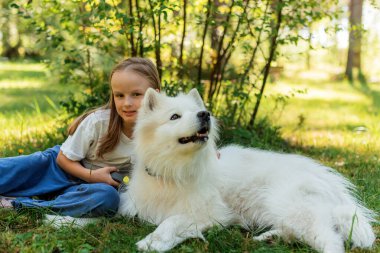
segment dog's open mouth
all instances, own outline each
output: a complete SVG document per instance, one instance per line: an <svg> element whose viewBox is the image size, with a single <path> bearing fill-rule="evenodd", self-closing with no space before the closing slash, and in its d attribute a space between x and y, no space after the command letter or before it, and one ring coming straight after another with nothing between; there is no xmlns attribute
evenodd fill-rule
<svg viewBox="0 0 380 253"><path fill-rule="evenodd" d="M186 144L192 142L205 142L207 141L209 137L208 136L208 132L209 128L207 127L202 127L198 132L191 136L187 137L183 137L179 139L179 143L184 144Z"/></svg>

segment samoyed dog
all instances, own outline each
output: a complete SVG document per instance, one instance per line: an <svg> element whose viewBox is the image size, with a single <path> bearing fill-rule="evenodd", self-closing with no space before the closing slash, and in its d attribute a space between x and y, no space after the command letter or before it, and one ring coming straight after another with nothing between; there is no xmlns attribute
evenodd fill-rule
<svg viewBox="0 0 380 253"><path fill-rule="evenodd" d="M206 109L198 92L194 89L187 94L182 94L176 97L168 97L150 88L146 93L140 110L135 128L134 137L136 148L136 162L127 191L121 195L120 215L137 216L144 220L158 225L156 230L137 243L139 250L148 251L152 250L161 251L169 250L188 238L203 238L202 232L215 225L224 226L239 224L245 228L259 227L269 229L265 232L253 238L253 240L265 240L273 236L279 236L286 240L295 239L301 240L320 252L329 253L344 253L344 241L351 238L352 247L370 248L376 239L370 223L374 220L374 214L363 206L353 195L354 186L335 171L303 156L291 154L284 154L231 145L218 150L221 158L218 158L215 141L217 137L217 126L215 120Z"/></svg>

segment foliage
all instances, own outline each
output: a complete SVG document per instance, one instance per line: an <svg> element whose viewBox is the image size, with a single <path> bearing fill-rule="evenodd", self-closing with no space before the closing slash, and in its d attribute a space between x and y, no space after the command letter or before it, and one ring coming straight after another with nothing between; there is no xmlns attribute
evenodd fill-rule
<svg viewBox="0 0 380 253"><path fill-rule="evenodd" d="M303 38L300 34L300 30L307 30L311 23L324 18L333 18L340 13L336 8L337 1L311 1L279 0L273 1L229 0L223 1L197 0L188 5L188 1L160 0L131 1L121 0L71 0L35 1L19 0L9 6L17 10L19 15L27 19L29 27L33 27L38 42L35 46L39 48L47 59L47 64L56 75L60 81L75 84L86 93L81 100L70 102L67 108L81 112L83 107L95 106L103 103L108 99L107 85L108 74L113 64L125 57L140 56L154 58L165 87L179 89L188 90L192 87L199 87L209 108L215 115L228 118L233 124L253 127L261 100L265 91L271 65L277 64L278 46L296 43ZM166 84L180 84L175 86Z"/></svg>
<svg viewBox="0 0 380 253"><path fill-rule="evenodd" d="M223 146L229 144L234 144L238 143L243 146L255 147L265 149L277 150L286 151L290 149L290 145L285 142L281 136L280 127L276 126L273 126L271 122L266 118L258 120L253 129L249 129L241 127L229 127L226 125L222 125L221 134L221 141L220 145Z"/></svg>
<svg viewBox="0 0 380 253"><path fill-rule="evenodd" d="M29 29L27 20L23 18L23 16L18 14L18 9L13 7L18 7L17 4L13 3L13 0L2 0L0 3L0 56L10 59L16 59L19 57L38 58L39 54L33 46L36 42L36 36L34 36L34 31Z"/></svg>

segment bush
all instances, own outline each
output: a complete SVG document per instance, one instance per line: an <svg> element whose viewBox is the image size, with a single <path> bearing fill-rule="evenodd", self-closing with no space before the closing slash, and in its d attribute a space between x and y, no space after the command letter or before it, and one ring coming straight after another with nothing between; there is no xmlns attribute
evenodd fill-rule
<svg viewBox="0 0 380 253"><path fill-rule="evenodd" d="M220 141L219 145L222 146L230 144L237 144L242 145L248 147L255 147L265 149L272 149L280 151L287 151L290 149L290 145L281 137L281 127L271 125L267 118L264 118L259 120L255 126L251 129L237 126L237 127L225 125L222 125L220 133Z"/></svg>

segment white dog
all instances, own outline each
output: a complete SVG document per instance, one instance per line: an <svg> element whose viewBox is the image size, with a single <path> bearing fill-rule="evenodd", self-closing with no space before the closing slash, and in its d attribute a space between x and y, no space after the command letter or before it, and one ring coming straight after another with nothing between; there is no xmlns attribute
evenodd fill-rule
<svg viewBox="0 0 380 253"><path fill-rule="evenodd" d="M206 110L198 92L194 89L187 95L182 94L177 97L168 97L151 89L146 92L135 129L136 155L137 163L132 173L128 191L121 196L120 214L139 217L158 226L156 230L137 243L139 250L148 250L167 251L188 238L202 237L202 232L214 225L227 226L231 224L240 224L246 228L255 227L269 228L270 230L252 239L264 240L274 235L287 239L294 238L304 241L319 252L344 253L344 240L350 238L354 247L370 248L376 238L369 222L374 220L373 213L361 205L352 194L353 186L348 181L331 169L305 157L289 154L283 154L236 146L229 146L222 148L218 160L215 143L217 133L215 121Z"/></svg>

